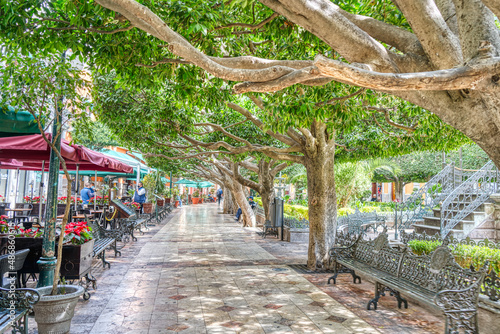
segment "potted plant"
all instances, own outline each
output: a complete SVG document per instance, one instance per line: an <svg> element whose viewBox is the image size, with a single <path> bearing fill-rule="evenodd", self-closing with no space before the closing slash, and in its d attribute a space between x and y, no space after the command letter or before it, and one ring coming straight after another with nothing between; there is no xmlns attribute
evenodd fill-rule
<svg viewBox="0 0 500 334"><path fill-rule="evenodd" d="M81 69L76 68L73 64L64 60L65 52L61 60L60 55L37 54L33 53L28 56L17 53L3 53L1 62L8 65L4 67L9 73L0 88L0 94L3 98L2 103L27 111L32 115L38 127L41 136L51 150L51 154L56 154L67 181L73 179L68 171L65 158L61 155L61 151L52 139L61 138L63 125L68 114L87 109L90 105L90 99L82 97L81 93L88 84L87 79L82 76ZM69 215L71 203L71 182L67 182L64 214L60 228L62 232L58 242L56 261L52 285L39 288L40 298L34 307L36 315L35 319L38 324L38 333L42 334L53 333L69 333L71 321L78 298L84 293L84 288L77 285L66 285L60 278L61 264L63 256L63 237ZM53 258L55 254L56 228L56 217L52 217L45 222L44 234L46 243L43 254L47 258ZM44 276L39 278L46 285L49 280L47 276L49 271L44 267ZM51 198L56 189L51 185L49 189L51 207L56 205ZM48 137L46 129L51 123L54 130ZM80 113L77 117L86 117L86 113ZM44 261L47 267L51 267L48 261ZM38 72L32 69L43 69Z"/></svg>
<svg viewBox="0 0 500 334"><path fill-rule="evenodd" d="M200 194L199 190L196 190L192 195L192 203L194 204L198 204L200 199L200 197L199 199Z"/></svg>
<svg viewBox="0 0 500 334"><path fill-rule="evenodd" d="M143 204L143 212L148 214L153 213L153 205L154 195L153 195L156 185L156 179L154 174L150 173L145 176L142 181L143 185L146 190L147 194L147 202Z"/></svg>
<svg viewBox="0 0 500 334"><path fill-rule="evenodd" d="M179 205L179 198L180 200L179 193L179 189L176 187L175 186L172 190L172 194L174 201L174 207L176 207L176 209Z"/></svg>

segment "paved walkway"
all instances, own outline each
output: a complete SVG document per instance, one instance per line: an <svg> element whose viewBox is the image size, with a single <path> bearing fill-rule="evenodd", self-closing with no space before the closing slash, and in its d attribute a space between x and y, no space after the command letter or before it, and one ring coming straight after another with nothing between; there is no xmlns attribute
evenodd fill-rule
<svg viewBox="0 0 500 334"><path fill-rule="evenodd" d="M338 278L338 285L326 285L329 274L300 274L286 265L306 262L307 245L281 242L274 238L262 239L251 228L243 228L229 216L219 214L216 204L204 204L177 209L160 224L139 236L137 242L129 242L122 250L122 257L110 257L111 269L102 269L99 261L94 261L92 272L98 279L98 288L89 301L79 300L72 323L71 333L111 334L166 333L380 333L388 334L442 333L442 319L415 305L406 310L398 310L392 298L381 298L378 311L366 311L366 301L373 296L373 284L365 281L361 284L352 285L348 274ZM36 323L30 318L30 334L36 333Z"/></svg>
<svg viewBox="0 0 500 334"><path fill-rule="evenodd" d="M88 302L79 302L73 322L71 333L125 333L129 334L148 333L355 333L380 333L293 270L265 250L257 243L255 234L240 227L229 216L217 214L217 207L211 203L177 210L166 223L152 236L144 236L135 244L126 247L122 258L112 259L111 269L102 272L98 289Z"/></svg>

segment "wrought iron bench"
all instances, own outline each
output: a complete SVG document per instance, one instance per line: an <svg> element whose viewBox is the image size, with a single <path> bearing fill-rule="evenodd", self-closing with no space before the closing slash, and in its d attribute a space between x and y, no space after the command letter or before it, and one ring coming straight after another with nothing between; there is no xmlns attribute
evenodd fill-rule
<svg viewBox="0 0 500 334"><path fill-rule="evenodd" d="M101 259L103 267L104 269L107 264L110 269L110 263L106 260L105 256L107 247L113 249L115 253L115 257L119 254L121 257L121 252L117 248L117 243L116 245L117 238L122 238L117 231L109 230L104 229L98 222L90 222L88 219L88 225L91 226L95 241L94 239L93 257L96 258Z"/></svg>
<svg viewBox="0 0 500 334"><path fill-rule="evenodd" d="M28 334L28 322L27 315L32 311L33 305L39 301L40 295L38 291L34 289L27 289L27 288L11 290L3 288L0 288L0 333L4 333L10 328L12 328L12 333L20 332L18 333Z"/></svg>
<svg viewBox="0 0 500 334"><path fill-rule="evenodd" d="M357 207L354 213L343 216L338 218L337 225L337 230L345 230L350 233L356 233L358 234L365 233L371 229L374 232L379 232L380 228L382 228L382 230L386 230L386 217L378 215L375 211L371 212L361 213Z"/></svg>
<svg viewBox="0 0 500 334"><path fill-rule="evenodd" d="M445 246L439 247L428 256L419 256L415 255L405 247L401 248L393 248L388 245L387 233L382 233L374 241L365 241L360 235L355 242L348 246L332 247L329 253L334 264L334 275L328 279L328 283L333 280L334 284L339 273L351 273L354 283L362 281L356 273L372 278L375 282L375 297L368 302L366 309L370 310L372 305L376 310L379 298L388 292L397 299L399 309L403 303L406 309L408 304L401 294L410 297L443 312L446 317L446 326L445 333L458 333L461 328L467 333L478 333L477 320L478 299L481 284L486 274L487 264L480 272L462 268L455 262L449 248Z"/></svg>

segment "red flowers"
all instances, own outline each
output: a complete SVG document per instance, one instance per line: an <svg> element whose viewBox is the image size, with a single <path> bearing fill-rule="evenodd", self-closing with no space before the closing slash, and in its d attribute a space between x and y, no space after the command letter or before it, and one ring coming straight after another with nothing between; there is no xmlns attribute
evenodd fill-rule
<svg viewBox="0 0 500 334"><path fill-rule="evenodd" d="M125 205L133 209L140 209L140 204L136 202L124 202Z"/></svg>
<svg viewBox="0 0 500 334"><path fill-rule="evenodd" d="M88 223L83 221L81 222L75 222L67 224L65 231L65 236L66 242L71 242L72 244L79 245L83 244L88 241L93 239L92 229L86 224Z"/></svg>

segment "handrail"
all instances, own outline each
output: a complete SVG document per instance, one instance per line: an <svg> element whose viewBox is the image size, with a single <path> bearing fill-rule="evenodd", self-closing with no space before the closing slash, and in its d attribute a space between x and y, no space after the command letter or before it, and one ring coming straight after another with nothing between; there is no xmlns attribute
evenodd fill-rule
<svg viewBox="0 0 500 334"><path fill-rule="evenodd" d="M444 238L466 217L486 201L498 188L498 170L491 160L478 171L472 175L465 181L463 182L450 193L443 202L441 206L441 237ZM476 226L472 226L464 225L463 229L465 238Z"/></svg>
<svg viewBox="0 0 500 334"><path fill-rule="evenodd" d="M453 191L457 182L456 177L460 178L457 184L461 183L462 175L457 175L453 163L446 166L437 174L433 177L421 188L416 192L415 192L404 202L396 206L395 213L395 221L396 239L397 237L397 232L408 228L425 215L431 213L433 208L436 206Z"/></svg>

